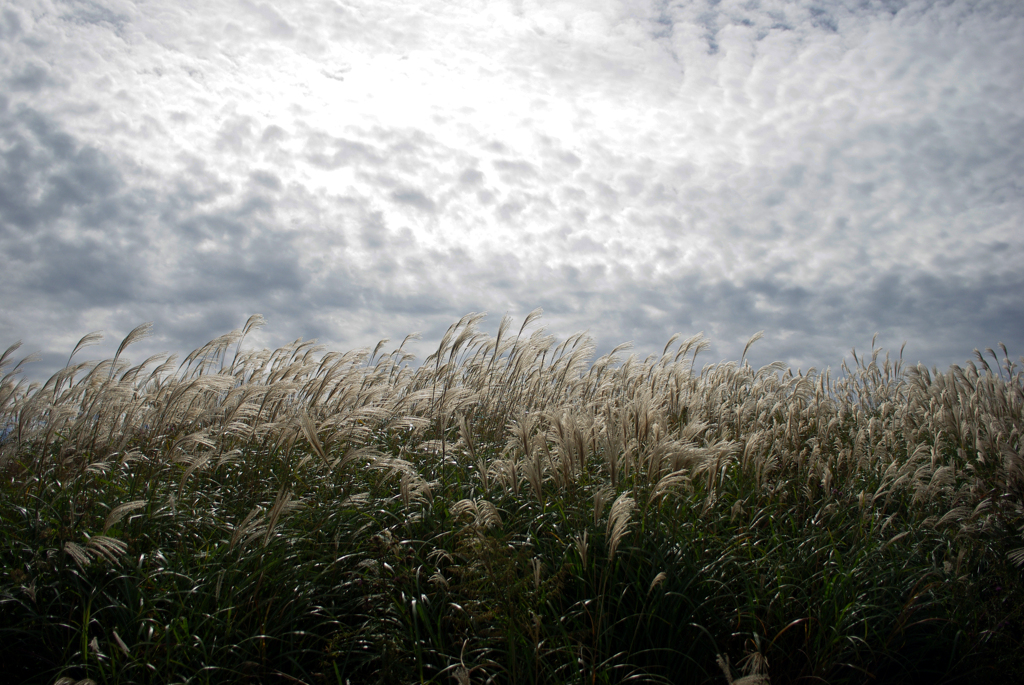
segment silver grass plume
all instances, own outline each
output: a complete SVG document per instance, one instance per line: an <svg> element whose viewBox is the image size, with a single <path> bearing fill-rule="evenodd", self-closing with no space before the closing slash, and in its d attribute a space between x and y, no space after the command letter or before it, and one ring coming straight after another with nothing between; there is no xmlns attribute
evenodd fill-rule
<svg viewBox="0 0 1024 685"><path fill-rule="evenodd" d="M621 540L628 531L631 515L635 507L635 500L624 493L613 502L606 529L606 533L608 540L608 549L609 559L613 558Z"/></svg>
<svg viewBox="0 0 1024 685"><path fill-rule="evenodd" d="M151 335L153 324L152 322L147 322L136 327L124 338L117 349L111 365L109 380L113 378L114 372L117 366L117 362L121 354L128 346L145 338Z"/></svg>

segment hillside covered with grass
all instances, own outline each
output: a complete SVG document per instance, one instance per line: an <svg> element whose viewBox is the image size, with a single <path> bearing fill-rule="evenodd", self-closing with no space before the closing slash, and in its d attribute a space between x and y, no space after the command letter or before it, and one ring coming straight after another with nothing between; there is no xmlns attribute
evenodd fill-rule
<svg viewBox="0 0 1024 685"><path fill-rule="evenodd" d="M536 312L517 327L506 317L493 335L481 331L482 315L468 315L449 329L437 351L415 367L404 345L338 353L301 341L274 351L243 349L243 339L261 317L178 360L159 356L132 367L122 353L149 329L133 330L110 361L77 362L95 336L84 337L65 368L42 385L24 383L12 347L0 361L0 659L4 682L186 683L772 683L983 683L1015 680L1024 668L1024 374L1004 350L943 371L907 366L876 350L832 374L734 362L699 366L704 338L671 339L660 357L628 358L621 348L595 361L592 341L582 333L559 343L535 326Z"/></svg>

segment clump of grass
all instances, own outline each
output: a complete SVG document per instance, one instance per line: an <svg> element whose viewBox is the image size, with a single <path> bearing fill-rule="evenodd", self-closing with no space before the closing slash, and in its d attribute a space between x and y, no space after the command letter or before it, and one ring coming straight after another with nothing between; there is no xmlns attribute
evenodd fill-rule
<svg viewBox="0 0 1024 685"><path fill-rule="evenodd" d="M741 361L695 366L706 339L674 336L659 356L621 358L625 345L593 361L594 344L582 333L560 342L534 327L539 310L517 328L505 317L493 338L480 330L483 315L469 314L451 327L435 352L415 368L405 345L339 353L300 340L277 350L243 350L242 342L261 317L189 354L182 362L160 355L133 367L123 353L151 330L145 324L128 335L110 361L74 362L99 334L83 336L63 369L43 384L25 384L11 347L0 359L0 659L13 682L250 683L612 683L982 682L1021 669L1024 544L1024 376L1005 348L944 372L906 366L875 349L833 375Z"/></svg>

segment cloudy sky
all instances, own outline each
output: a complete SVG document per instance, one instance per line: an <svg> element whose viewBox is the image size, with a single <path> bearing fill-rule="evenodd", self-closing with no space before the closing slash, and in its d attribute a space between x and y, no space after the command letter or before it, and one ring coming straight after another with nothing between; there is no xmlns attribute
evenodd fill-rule
<svg viewBox="0 0 1024 685"><path fill-rule="evenodd" d="M913 363L946 366L1003 341L1014 357L1024 352L1024 4L1014 0L405 0L143 0L8 0L0 11L0 349L18 340L43 355L34 373L55 371L82 334L103 328L108 342L88 356L105 356L134 325L153 320L155 335L133 352L188 352L260 312L269 322L253 343L272 347L302 337L342 351L422 332L414 351L422 360L450 324L468 312L486 311L491 333L504 313L521 318L541 306L548 331L561 337L588 328L602 352L631 339L638 353L658 352L672 334L704 332L715 343L704 362L737 358L749 335L765 329L751 360L836 369L852 348L869 349L872 336Z"/></svg>

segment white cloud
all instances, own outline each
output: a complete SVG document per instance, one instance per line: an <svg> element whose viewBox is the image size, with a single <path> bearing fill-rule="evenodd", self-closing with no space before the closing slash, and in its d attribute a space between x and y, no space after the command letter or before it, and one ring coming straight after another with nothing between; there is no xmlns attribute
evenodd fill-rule
<svg viewBox="0 0 1024 685"><path fill-rule="evenodd" d="M277 6L252 0L148 5L17 0L0 14L0 288L0 329L47 352L52 362L85 331L106 326L114 335L152 318L166 348L184 352L261 311L272 322L261 340L269 344L315 335L334 347L362 346L417 330L440 332L467 310L524 313L544 305L552 332L591 328L603 350L631 338L642 352L658 349L672 333L705 330L720 343L713 354L735 355L752 332L765 328L754 359L836 366L850 345L865 346L876 330L890 347L906 341L912 358L944 365L999 340L1024 351L1019 270L1024 210L1024 10L1004 2L731 2L295 3Z"/></svg>

